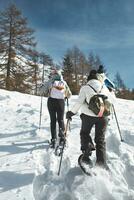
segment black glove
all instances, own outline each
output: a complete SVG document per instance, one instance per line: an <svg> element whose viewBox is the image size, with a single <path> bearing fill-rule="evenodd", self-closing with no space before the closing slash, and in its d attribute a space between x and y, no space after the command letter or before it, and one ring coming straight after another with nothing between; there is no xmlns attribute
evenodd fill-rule
<svg viewBox="0 0 134 200"><path fill-rule="evenodd" d="M64 100L66 101L68 98L69 97L65 97Z"/></svg>
<svg viewBox="0 0 134 200"><path fill-rule="evenodd" d="M73 112L69 111L66 113L66 119L71 120L72 120L72 116L75 115Z"/></svg>

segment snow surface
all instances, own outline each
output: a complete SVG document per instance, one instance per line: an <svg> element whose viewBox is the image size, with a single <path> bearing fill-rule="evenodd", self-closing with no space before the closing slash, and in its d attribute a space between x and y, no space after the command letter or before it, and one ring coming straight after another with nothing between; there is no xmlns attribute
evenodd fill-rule
<svg viewBox="0 0 134 200"><path fill-rule="evenodd" d="M73 117L71 124L71 131L68 131L67 140L67 146L64 153L60 176L58 176L59 158L55 156L52 149L48 149L48 144L47 142L50 138L49 122L49 117L46 105L47 99L43 97L43 109L41 130L38 129L39 123L41 98L36 96L28 95L16 92L11 92L4 90L0 90L0 114L1 112L0 122L0 200L52 200L134 200L134 131L133 127L134 121L134 102L120 99L115 103L115 107L122 135L125 142L120 142L120 138L116 122L114 116L111 116L106 136L107 146L107 153L108 163L111 173L109 173L102 169L95 167L93 170L98 176L89 177L83 174L78 166L77 161L78 157L80 154L80 145L79 134L81 123L79 116L79 114ZM78 96L73 96L70 101L70 108L76 100ZM93 161L95 161L95 153L92 154ZM94 129L91 134L94 138Z"/></svg>

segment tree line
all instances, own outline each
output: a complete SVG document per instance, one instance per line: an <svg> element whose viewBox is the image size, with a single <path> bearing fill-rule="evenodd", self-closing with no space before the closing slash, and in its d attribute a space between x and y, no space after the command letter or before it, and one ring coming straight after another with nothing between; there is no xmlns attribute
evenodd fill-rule
<svg viewBox="0 0 134 200"><path fill-rule="evenodd" d="M0 87L9 90L14 90L22 92L31 93L34 91L35 95L37 92L37 82L41 79L40 64L49 65L53 65L52 58L48 55L42 52L41 53L36 50L36 43L34 35L34 30L28 27L28 23L26 18L22 17L21 11L12 3L9 7L2 12L0 12Z"/></svg>
<svg viewBox="0 0 134 200"><path fill-rule="evenodd" d="M52 57L44 52L40 52L35 49L37 45L36 40L34 36L34 30L29 27L27 19L22 16L22 12L17 8L15 4L11 4L10 6L3 11L0 12L0 88L22 92L37 95L38 93L38 86L44 78L41 74L48 74L49 78L49 71L52 68L62 68L64 78L67 82L71 89L73 94L77 94L81 86L86 83L86 79L91 69L97 69L99 65L104 65L98 55L94 55L91 51L87 56L76 46L66 50L65 54L60 64L56 65L53 61ZM134 99L134 90L130 91L125 85L118 72L115 77L115 84L117 87L117 96L123 98ZM44 71L41 70L44 69Z"/></svg>

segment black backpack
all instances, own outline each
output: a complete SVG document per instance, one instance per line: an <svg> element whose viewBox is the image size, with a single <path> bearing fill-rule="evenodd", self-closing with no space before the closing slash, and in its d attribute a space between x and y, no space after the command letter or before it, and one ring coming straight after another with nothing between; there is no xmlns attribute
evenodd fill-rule
<svg viewBox="0 0 134 200"><path fill-rule="evenodd" d="M96 94L91 97L89 103L86 101L87 105L88 103L88 108L95 114L99 117L105 116L109 116L111 114L112 104L108 101L108 97L107 96L102 94L98 94L96 90L91 86L88 83L88 86L92 88Z"/></svg>

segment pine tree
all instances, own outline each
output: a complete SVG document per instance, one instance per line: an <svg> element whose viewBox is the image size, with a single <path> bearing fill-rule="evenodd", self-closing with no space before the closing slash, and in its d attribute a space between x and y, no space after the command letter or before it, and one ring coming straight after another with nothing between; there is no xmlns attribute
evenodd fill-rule
<svg viewBox="0 0 134 200"><path fill-rule="evenodd" d="M84 54L81 52L80 57L80 61L79 65L80 71L79 71L81 75L81 77L79 77L80 85L81 85L85 84L86 80L86 75L89 73L88 68L88 62Z"/></svg>
<svg viewBox="0 0 134 200"><path fill-rule="evenodd" d="M70 87L71 87L72 83L72 77L73 79L72 75L73 71L73 66L72 68L73 65L71 61L70 56L67 54L66 54L63 59L63 74L64 78Z"/></svg>
<svg viewBox="0 0 134 200"><path fill-rule="evenodd" d="M118 71L115 76L114 82L116 87L116 96L120 98L129 99L130 97L130 93L128 89L127 89L125 84L120 75Z"/></svg>
<svg viewBox="0 0 134 200"><path fill-rule="evenodd" d="M34 31L30 28L28 28L27 23L27 19L22 17L21 11L17 9L17 7L13 4L11 4L6 10L0 13L0 47L1 45L0 56L1 60L0 65L1 75L0 75L2 87L3 87L9 90L16 90L21 91L23 87L24 91L25 91L25 87L29 87L27 82L26 84L25 80L29 77L26 76L28 75L25 71L25 66L27 62L28 57L30 56L29 53L30 48L33 48L35 45L33 34Z"/></svg>
<svg viewBox="0 0 134 200"><path fill-rule="evenodd" d="M38 52L35 50L33 51L31 51L31 59L32 60L28 61L28 66L30 66L30 68L28 74L29 75L28 78L29 80L26 81L31 82L31 86L32 86L31 88L33 92L32 93L36 95L37 95L37 93L38 81L41 80L40 75L39 65L39 61L40 57L38 56L40 56Z"/></svg>

